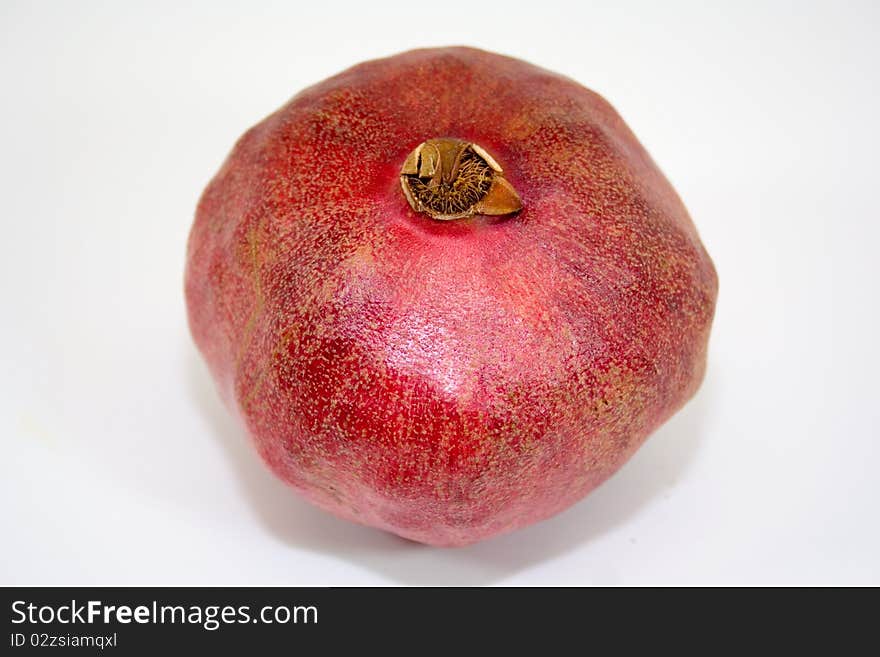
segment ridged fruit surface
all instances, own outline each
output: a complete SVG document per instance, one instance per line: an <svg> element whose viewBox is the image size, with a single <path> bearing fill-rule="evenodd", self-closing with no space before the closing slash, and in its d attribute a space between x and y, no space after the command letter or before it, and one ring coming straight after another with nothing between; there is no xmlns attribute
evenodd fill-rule
<svg viewBox="0 0 880 657"><path fill-rule="evenodd" d="M613 108L601 97L570 80L520 61L471 48L423 49L359 65L303 91L241 138L200 199L188 246L185 288L191 330L227 405L241 418L262 457L275 473L312 502L340 516L432 545L463 545L539 521L573 504L615 472L653 431L692 396L702 380L717 289L715 270L679 197ZM444 222L412 209L401 188L401 169L413 149L427 140L446 137L477 144L495 160L523 206L510 216L475 215Z"/></svg>

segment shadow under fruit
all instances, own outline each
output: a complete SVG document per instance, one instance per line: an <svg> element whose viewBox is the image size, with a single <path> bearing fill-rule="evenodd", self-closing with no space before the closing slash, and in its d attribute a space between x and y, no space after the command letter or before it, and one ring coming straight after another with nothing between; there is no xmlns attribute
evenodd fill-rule
<svg viewBox="0 0 880 657"><path fill-rule="evenodd" d="M338 515L434 545L463 545L542 520L576 502L617 470L653 431L692 396L702 380L717 289L716 273L681 200L607 101L570 80L511 58L465 48L417 50L357 66L304 91L244 135L201 197L188 246L185 288L190 326L227 406L240 416L264 460L283 479L314 503Z"/></svg>

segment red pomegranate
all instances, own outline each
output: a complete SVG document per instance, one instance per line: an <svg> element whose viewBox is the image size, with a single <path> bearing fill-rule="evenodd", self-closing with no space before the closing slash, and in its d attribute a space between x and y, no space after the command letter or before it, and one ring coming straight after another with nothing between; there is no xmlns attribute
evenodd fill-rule
<svg viewBox="0 0 880 657"><path fill-rule="evenodd" d="M701 382L717 290L716 272L679 197L616 112L599 96L572 81L518 60L467 48L418 50L356 66L298 95L243 136L201 198L187 249L186 294L191 330L227 404L243 421L263 458L275 473L315 504L340 516L431 545L462 545L531 524L569 507L617 470L653 431L692 396Z"/></svg>

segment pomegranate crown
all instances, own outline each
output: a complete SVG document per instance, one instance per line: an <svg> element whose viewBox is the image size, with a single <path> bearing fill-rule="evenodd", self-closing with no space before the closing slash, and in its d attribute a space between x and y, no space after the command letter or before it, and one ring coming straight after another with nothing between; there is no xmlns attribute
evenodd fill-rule
<svg viewBox="0 0 880 657"><path fill-rule="evenodd" d="M475 214L494 215L504 215L516 212L522 208L522 202L518 194L504 177L502 168L488 152L477 144L453 138L435 138L423 142L410 153L403 165L400 176L402 190L412 209L437 220L451 220L469 217Z"/></svg>

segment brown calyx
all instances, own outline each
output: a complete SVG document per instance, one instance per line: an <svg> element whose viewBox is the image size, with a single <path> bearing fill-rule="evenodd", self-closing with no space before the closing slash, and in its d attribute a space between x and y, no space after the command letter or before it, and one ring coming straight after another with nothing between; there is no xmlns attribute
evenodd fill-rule
<svg viewBox="0 0 880 657"><path fill-rule="evenodd" d="M437 220L450 220L468 217L475 214L502 215L513 213L523 208L520 197L504 177L501 167L484 149L476 144L452 138L438 138L425 141L410 153L402 168L400 178L402 188L407 200L414 211L424 213Z"/></svg>

